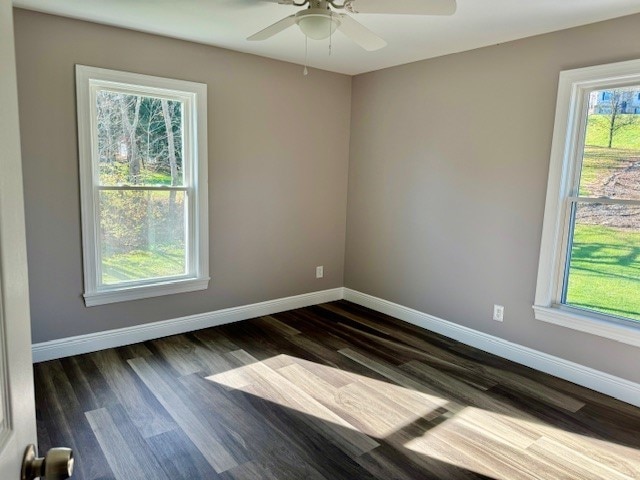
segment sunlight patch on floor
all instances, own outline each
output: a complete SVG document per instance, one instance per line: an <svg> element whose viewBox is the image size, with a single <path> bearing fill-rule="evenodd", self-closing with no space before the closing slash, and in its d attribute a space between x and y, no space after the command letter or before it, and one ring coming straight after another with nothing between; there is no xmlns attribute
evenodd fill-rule
<svg viewBox="0 0 640 480"><path fill-rule="evenodd" d="M403 446L412 451L449 464L495 478L498 472L513 469L510 478L530 478L527 468L532 457L540 461L542 478L554 478L562 473L551 465L557 465L559 460L573 471L581 473L581 478L629 480L635 477L632 472L637 471L640 459L639 452L635 449L588 437L535 421L488 411L473 407L466 407L459 411L451 414L447 420L424 431L422 435L409 439ZM461 456L460 451L468 452ZM517 467L522 464L522 471Z"/></svg>
<svg viewBox="0 0 640 480"><path fill-rule="evenodd" d="M450 398L424 383L418 382L404 371L376 361L346 348L338 352L368 368L374 378L286 355L277 355L261 362L241 349L230 353L243 366L205 378L227 388L239 390L303 414L314 421L313 426L323 428L358 454L373 450L381 440L418 455L418 458L435 460L494 478L498 472L510 471L509 478L532 478L527 469L534 457L541 466L543 478L556 478L563 473L557 466L559 461L572 471L580 471L584 478L630 479L638 469L640 454L637 450L548 425L535 416L502 402L483 391L475 391L466 384L464 390L468 402L479 403L483 408L472 406L460 399ZM563 398L553 399L568 408L574 406Z"/></svg>
<svg viewBox="0 0 640 480"><path fill-rule="evenodd" d="M229 371L207 377L211 381L229 388L241 390L256 395L285 407L299 411L325 421L333 422L377 438L384 438L419 419L439 416L449 402L438 395L417 391L335 368L284 355L279 355L264 362L257 361Z"/></svg>

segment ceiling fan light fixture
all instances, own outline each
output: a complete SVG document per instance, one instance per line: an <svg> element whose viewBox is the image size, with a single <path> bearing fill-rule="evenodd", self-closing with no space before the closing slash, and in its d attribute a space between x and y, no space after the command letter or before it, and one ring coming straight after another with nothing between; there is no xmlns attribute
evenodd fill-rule
<svg viewBox="0 0 640 480"><path fill-rule="evenodd" d="M318 40L326 39L333 34L340 24L340 20L339 16L327 11L321 10L317 13L309 10L296 14L296 22L304 35L311 39Z"/></svg>

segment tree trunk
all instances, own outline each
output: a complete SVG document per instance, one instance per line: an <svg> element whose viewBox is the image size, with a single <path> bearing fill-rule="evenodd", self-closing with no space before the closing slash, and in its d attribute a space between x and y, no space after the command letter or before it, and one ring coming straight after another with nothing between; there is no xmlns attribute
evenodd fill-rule
<svg viewBox="0 0 640 480"><path fill-rule="evenodd" d="M161 103L167 136L168 148L168 156L169 160L172 186L178 185L178 176L177 163L175 153L175 146L171 114L168 107L168 101L165 99L161 99Z"/></svg>
<svg viewBox="0 0 640 480"><path fill-rule="evenodd" d="M129 180L134 184L137 184L139 180L140 170L140 161L137 149L136 132L139 120L139 114L141 101L141 97L137 95L134 110L134 117L133 122L129 122L128 110L124 95L120 97L121 116L125 131L127 135L128 145Z"/></svg>
<svg viewBox="0 0 640 480"><path fill-rule="evenodd" d="M165 99L161 99L161 105L166 129L168 148L168 155L170 167L171 179L171 185L175 187L178 183L178 175L177 162L175 152L175 144L172 126L172 120L168 105L168 101ZM169 195L169 210L170 220L174 219L176 192L172 190ZM175 240L175 233L177 229L172 225L169 233L172 241Z"/></svg>
<svg viewBox="0 0 640 480"><path fill-rule="evenodd" d="M608 148L612 148L612 142L615 131L616 115L617 117L616 111L614 110L611 115L610 119L609 132L608 144Z"/></svg>

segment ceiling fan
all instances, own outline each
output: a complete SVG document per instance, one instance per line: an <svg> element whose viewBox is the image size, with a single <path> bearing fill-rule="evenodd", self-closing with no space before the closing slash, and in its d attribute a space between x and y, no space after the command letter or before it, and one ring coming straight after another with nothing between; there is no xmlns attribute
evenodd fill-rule
<svg viewBox="0 0 640 480"><path fill-rule="evenodd" d="M336 28L365 50L372 51L380 49L387 45L384 40L347 14L335 12L342 10L349 13L428 15L452 15L456 9L456 0L344 0L340 3L336 0L300 0L300 4L294 0L264 0L269 2L302 7L308 4L308 7L273 24L246 39L252 41L258 41L265 40L296 24L308 38L320 40L331 36Z"/></svg>

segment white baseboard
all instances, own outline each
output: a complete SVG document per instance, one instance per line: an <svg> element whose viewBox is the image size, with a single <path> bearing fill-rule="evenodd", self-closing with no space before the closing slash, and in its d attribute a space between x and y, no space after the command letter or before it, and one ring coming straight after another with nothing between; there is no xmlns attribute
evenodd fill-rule
<svg viewBox="0 0 640 480"><path fill-rule="evenodd" d="M343 288L336 288L327 290L315 292L210 312L101 332L38 343L32 346L33 362L39 362L147 341L153 339L225 324L332 301L343 299Z"/></svg>
<svg viewBox="0 0 640 480"><path fill-rule="evenodd" d="M608 395L630 404L640 407L640 384L551 355L498 338L401 305L350 289L344 288L344 299L437 333L482 350Z"/></svg>
<svg viewBox="0 0 640 480"><path fill-rule="evenodd" d="M437 333L482 350L608 395L633 405L640 407L640 384L557 357L492 336L401 305L347 288L326 290L178 318L129 327L34 344L32 348L34 363L131 344L276 313L337 300L344 299Z"/></svg>

